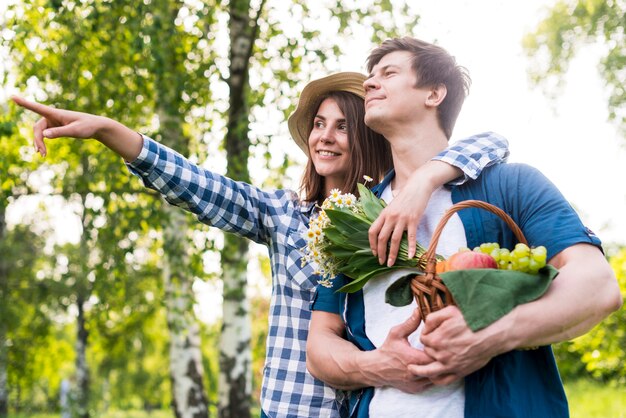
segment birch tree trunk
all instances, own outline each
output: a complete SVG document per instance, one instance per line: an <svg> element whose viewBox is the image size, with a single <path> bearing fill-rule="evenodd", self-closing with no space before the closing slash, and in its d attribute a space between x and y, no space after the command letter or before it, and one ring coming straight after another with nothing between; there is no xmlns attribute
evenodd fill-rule
<svg viewBox="0 0 626 418"><path fill-rule="evenodd" d="M163 275L167 312L167 318L170 340L170 373L172 392L172 406L176 418L205 418L209 416L208 403L203 382L203 369L199 326L193 310L194 298L192 287L194 278L189 263L189 245L186 234L189 227L186 214L179 208L165 205ZM152 29L153 44L153 57L155 61L156 90L161 139L164 144L186 156L189 151L188 141L183 132L184 117L181 113L181 106L185 68L179 49L180 36L176 28L175 22L182 2L166 0L154 0L152 11L155 17Z"/></svg>
<svg viewBox="0 0 626 418"><path fill-rule="evenodd" d="M199 326L193 310L195 300L192 287L194 278L190 270L188 253L189 249L186 232L189 227L186 214L180 208L165 205L163 278L164 282L167 312L167 320L170 339L170 375L172 391L172 407L176 418L205 418L209 416L208 404L203 381L203 369ZM187 154L188 146L182 130L183 119L176 109L180 98L177 83L172 78L176 64L173 60L175 56L167 54L168 42L163 40L159 58L163 66L163 72L159 74L158 89L160 108L158 112L163 143L183 154Z"/></svg>
<svg viewBox="0 0 626 418"><path fill-rule="evenodd" d="M87 232L89 228L85 209L86 192L79 193L82 210L81 219L82 231L79 246L80 259L78 269L74 271L76 287L76 302L78 313L76 328L76 361L75 359L76 371L75 404L77 415L81 418L88 418L90 414L89 407L90 383L89 372L89 368L87 360L88 332L86 327L85 304L89 298L90 292L90 284L87 278L89 267L90 253ZM81 155L80 162L82 169L82 173L89 173L89 163L87 155Z"/></svg>
<svg viewBox="0 0 626 418"><path fill-rule="evenodd" d="M250 342L251 330L248 302L246 298L248 243L240 238L227 234L222 255L223 285L223 326L220 343L219 418L250 418L251 394L251 349ZM258 18L262 12L265 1L261 1L255 20L250 17L251 5L249 0L233 0L229 3L230 73L227 81L230 91L225 147L227 154L227 175L234 179L249 182L248 161L250 142L248 136L248 92L249 88L248 71L255 41L258 34Z"/></svg>
<svg viewBox="0 0 626 418"><path fill-rule="evenodd" d="M167 206L166 211L168 218L164 238L166 248L163 270L167 311L167 320L170 337L170 372L172 391L172 407L177 418L208 418L208 404L202 380L203 370L200 346L201 342L198 323L193 314L193 308L194 300L192 287L193 279L189 273L189 268L186 249L188 245L185 232L187 228L186 215L178 208Z"/></svg>
<svg viewBox="0 0 626 418"><path fill-rule="evenodd" d="M249 314L249 305L246 297L247 279L246 273L248 249L248 243L243 239L227 233L222 254L223 288L223 324L220 342L220 352L219 357L220 373L218 382L219 394L219 417L224 418L243 418L250 417L251 397L251 328Z"/></svg>

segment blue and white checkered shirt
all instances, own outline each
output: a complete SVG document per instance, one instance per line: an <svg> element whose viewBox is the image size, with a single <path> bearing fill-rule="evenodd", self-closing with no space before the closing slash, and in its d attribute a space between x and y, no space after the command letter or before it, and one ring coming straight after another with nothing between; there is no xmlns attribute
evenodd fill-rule
<svg viewBox="0 0 626 418"><path fill-rule="evenodd" d="M313 274L314 268L310 265L301 266L302 250L306 244L303 236L315 206L300 200L295 192L288 190L265 191L243 182L238 182L195 165L176 152L144 136L143 148L137 159L128 165L130 171L140 177L146 186L160 192L168 202L186 209L195 214L201 222L250 239L268 247L273 273L266 360L263 375L261 402L263 411L270 417L338 417L341 400L336 399L336 391L310 375L306 369L306 343L311 313L310 305L319 277ZM505 160L508 156L508 141L495 133L488 132L459 141L434 158L459 167L465 174L459 183L478 176L485 167Z"/></svg>

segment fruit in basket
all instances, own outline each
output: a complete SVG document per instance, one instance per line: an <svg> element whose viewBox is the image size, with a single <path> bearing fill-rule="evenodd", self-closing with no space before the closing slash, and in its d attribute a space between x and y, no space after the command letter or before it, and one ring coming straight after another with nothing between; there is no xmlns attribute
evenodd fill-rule
<svg viewBox="0 0 626 418"><path fill-rule="evenodd" d="M476 248L472 251L488 254L496 260L499 269L520 271L526 273L535 274L546 265L547 250L544 246L540 246L531 248L527 245L519 242L511 251L505 248L500 248L499 243L485 243Z"/></svg>
<svg viewBox="0 0 626 418"><path fill-rule="evenodd" d="M481 269L490 268L495 269L498 267L494 258L488 254L480 252L470 251L466 249L454 254L446 260L441 262L437 263L436 270L438 274L442 272L469 269Z"/></svg>

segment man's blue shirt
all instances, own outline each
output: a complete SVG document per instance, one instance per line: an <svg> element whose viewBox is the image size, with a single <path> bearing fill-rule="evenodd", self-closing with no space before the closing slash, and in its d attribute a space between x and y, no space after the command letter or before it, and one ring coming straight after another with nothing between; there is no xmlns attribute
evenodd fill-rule
<svg viewBox="0 0 626 418"><path fill-rule="evenodd" d="M600 240L583 225L575 211L554 185L537 170L529 166L521 164L501 164L486 169L478 179L453 188L451 194L453 203L471 199L486 201L502 209L509 214L520 228L531 246L545 245L548 251L548 259L571 246L580 243L588 243L600 247ZM465 378L465 417L474 418L505 417L509 418L544 417L569 417L567 402L553 354L549 345L536 350L524 351L515 350L495 357L487 365ZM346 324L348 339L364 350L374 350L374 346L365 334L363 295L362 291L350 294L334 292L349 281L341 275L334 280L332 289L319 286L311 309L340 314ZM457 212L465 229L468 247L472 248L485 242L498 242L502 247L513 248L517 240L508 226L497 216L484 210L473 208ZM352 392L350 409L352 416L367 417L373 388ZM394 176L393 171L376 189L376 193L381 193Z"/></svg>

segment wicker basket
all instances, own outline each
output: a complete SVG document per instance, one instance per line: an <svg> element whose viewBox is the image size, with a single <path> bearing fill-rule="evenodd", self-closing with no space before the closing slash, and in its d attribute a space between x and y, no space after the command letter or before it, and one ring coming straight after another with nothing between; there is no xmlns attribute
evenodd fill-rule
<svg viewBox="0 0 626 418"><path fill-rule="evenodd" d="M429 247L422 257L426 262L425 275L417 275L412 278L411 287L423 321L432 312L439 310L447 306L456 304L451 294L436 272L436 248L441 234L447 222L454 214L462 209L471 208L478 208L486 210L493 213L501 218L511 229L519 242L526 244L528 243L520 229L509 215L497 207L486 202L475 200L466 200L453 205L443 215L432 236Z"/></svg>

